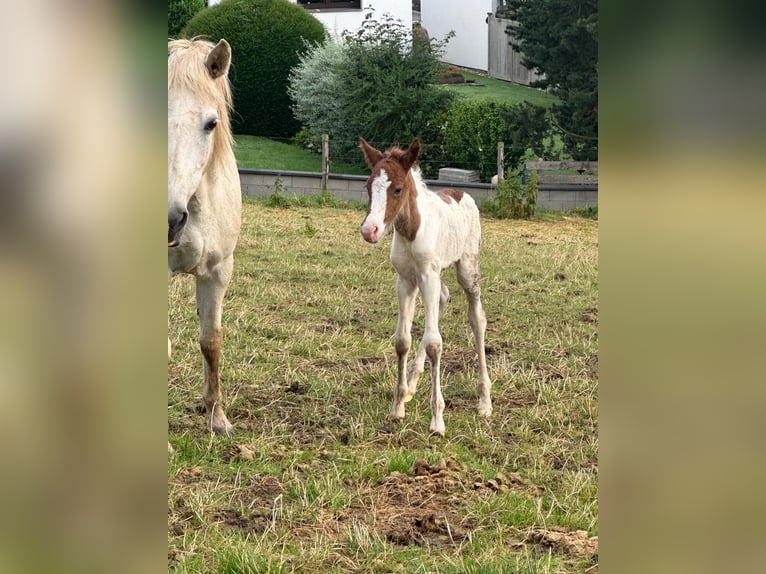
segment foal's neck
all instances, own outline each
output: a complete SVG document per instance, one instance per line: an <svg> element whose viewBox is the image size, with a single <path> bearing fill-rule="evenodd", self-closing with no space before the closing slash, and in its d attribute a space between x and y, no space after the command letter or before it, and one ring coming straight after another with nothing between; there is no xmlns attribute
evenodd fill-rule
<svg viewBox="0 0 766 574"><path fill-rule="evenodd" d="M407 178L407 184L402 192L406 194L401 207L397 215L394 220L394 228L399 234L409 241L413 241L420 226L421 218L417 204L417 198L418 194L414 178L410 169Z"/></svg>

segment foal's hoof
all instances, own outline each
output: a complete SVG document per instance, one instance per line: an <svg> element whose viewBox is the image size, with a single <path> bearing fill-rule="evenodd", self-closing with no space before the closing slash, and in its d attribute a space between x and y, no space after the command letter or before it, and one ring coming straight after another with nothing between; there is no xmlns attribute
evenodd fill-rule
<svg viewBox="0 0 766 574"><path fill-rule="evenodd" d="M414 393L409 393L405 395L404 400L403 398L404 403L407 403L411 401L414 396Z"/></svg>
<svg viewBox="0 0 766 574"><path fill-rule="evenodd" d="M492 413L492 404L491 399L483 397L479 399L477 409L479 415L483 417L489 417Z"/></svg>
<svg viewBox="0 0 766 574"><path fill-rule="evenodd" d="M211 429L215 435L221 436L225 436L230 438L235 436L235 431L233 425L228 423L223 426L215 426Z"/></svg>
<svg viewBox="0 0 766 574"><path fill-rule="evenodd" d="M435 436L444 437L446 430L446 428L443 422L439 423L432 422L429 427L430 434Z"/></svg>

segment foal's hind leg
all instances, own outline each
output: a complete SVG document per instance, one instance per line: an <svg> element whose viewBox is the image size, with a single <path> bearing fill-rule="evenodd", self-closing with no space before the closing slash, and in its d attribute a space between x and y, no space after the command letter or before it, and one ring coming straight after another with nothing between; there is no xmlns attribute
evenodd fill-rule
<svg viewBox="0 0 766 574"><path fill-rule="evenodd" d="M423 339L417 349L414 359L410 363L407 376L408 386L408 391L405 400L407 402L412 399L416 391L418 381L424 370L424 363L426 355L426 349ZM439 317L440 319L450 295L447 286L442 281L439 303Z"/></svg>
<svg viewBox="0 0 766 574"><path fill-rule="evenodd" d="M479 363L478 384L479 392L478 413L487 417L492 413L491 394L491 383L487 371L484 342L486 327L486 318L480 298L479 271L478 256L467 256L456 263L457 279L467 296L469 321L473 332L475 347L478 355Z"/></svg>
<svg viewBox="0 0 766 574"><path fill-rule="evenodd" d="M210 277L198 277L196 287L197 308L200 321L200 336L199 341L204 360L204 376L203 399L209 419L210 430L216 434L233 436L235 430L226 417L222 404L223 397L221 392L219 372L222 353L221 346L222 341L221 328L222 302L231 276L234 259L230 256L227 260L218 265Z"/></svg>

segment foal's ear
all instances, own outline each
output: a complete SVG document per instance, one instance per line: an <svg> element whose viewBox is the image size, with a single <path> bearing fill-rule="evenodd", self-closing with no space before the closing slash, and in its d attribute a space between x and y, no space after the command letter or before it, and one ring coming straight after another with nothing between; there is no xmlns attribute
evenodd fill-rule
<svg viewBox="0 0 766 574"><path fill-rule="evenodd" d="M364 138L360 137L360 142L359 146L364 154L365 160L368 166L372 169L378 162L383 157L383 153L368 144Z"/></svg>
<svg viewBox="0 0 766 574"><path fill-rule="evenodd" d="M211 77L215 79L228 73L229 68L231 61L231 48L229 44L225 39L221 39L209 54L206 60L206 66Z"/></svg>
<svg viewBox="0 0 766 574"><path fill-rule="evenodd" d="M403 159L405 164L408 169L416 162L419 156L420 152L420 141L417 136L412 142L406 151Z"/></svg>

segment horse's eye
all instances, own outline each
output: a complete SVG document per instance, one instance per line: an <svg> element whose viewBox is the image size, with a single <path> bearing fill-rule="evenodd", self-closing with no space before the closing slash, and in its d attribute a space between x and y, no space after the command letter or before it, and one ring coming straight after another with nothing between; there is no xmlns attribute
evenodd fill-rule
<svg viewBox="0 0 766 574"><path fill-rule="evenodd" d="M207 123L204 128L207 133L212 132L218 124L218 120L216 119L212 119L207 122Z"/></svg>
<svg viewBox="0 0 766 574"><path fill-rule="evenodd" d="M399 196L401 193L402 189L400 188L395 188L393 194L395 196Z"/></svg>

